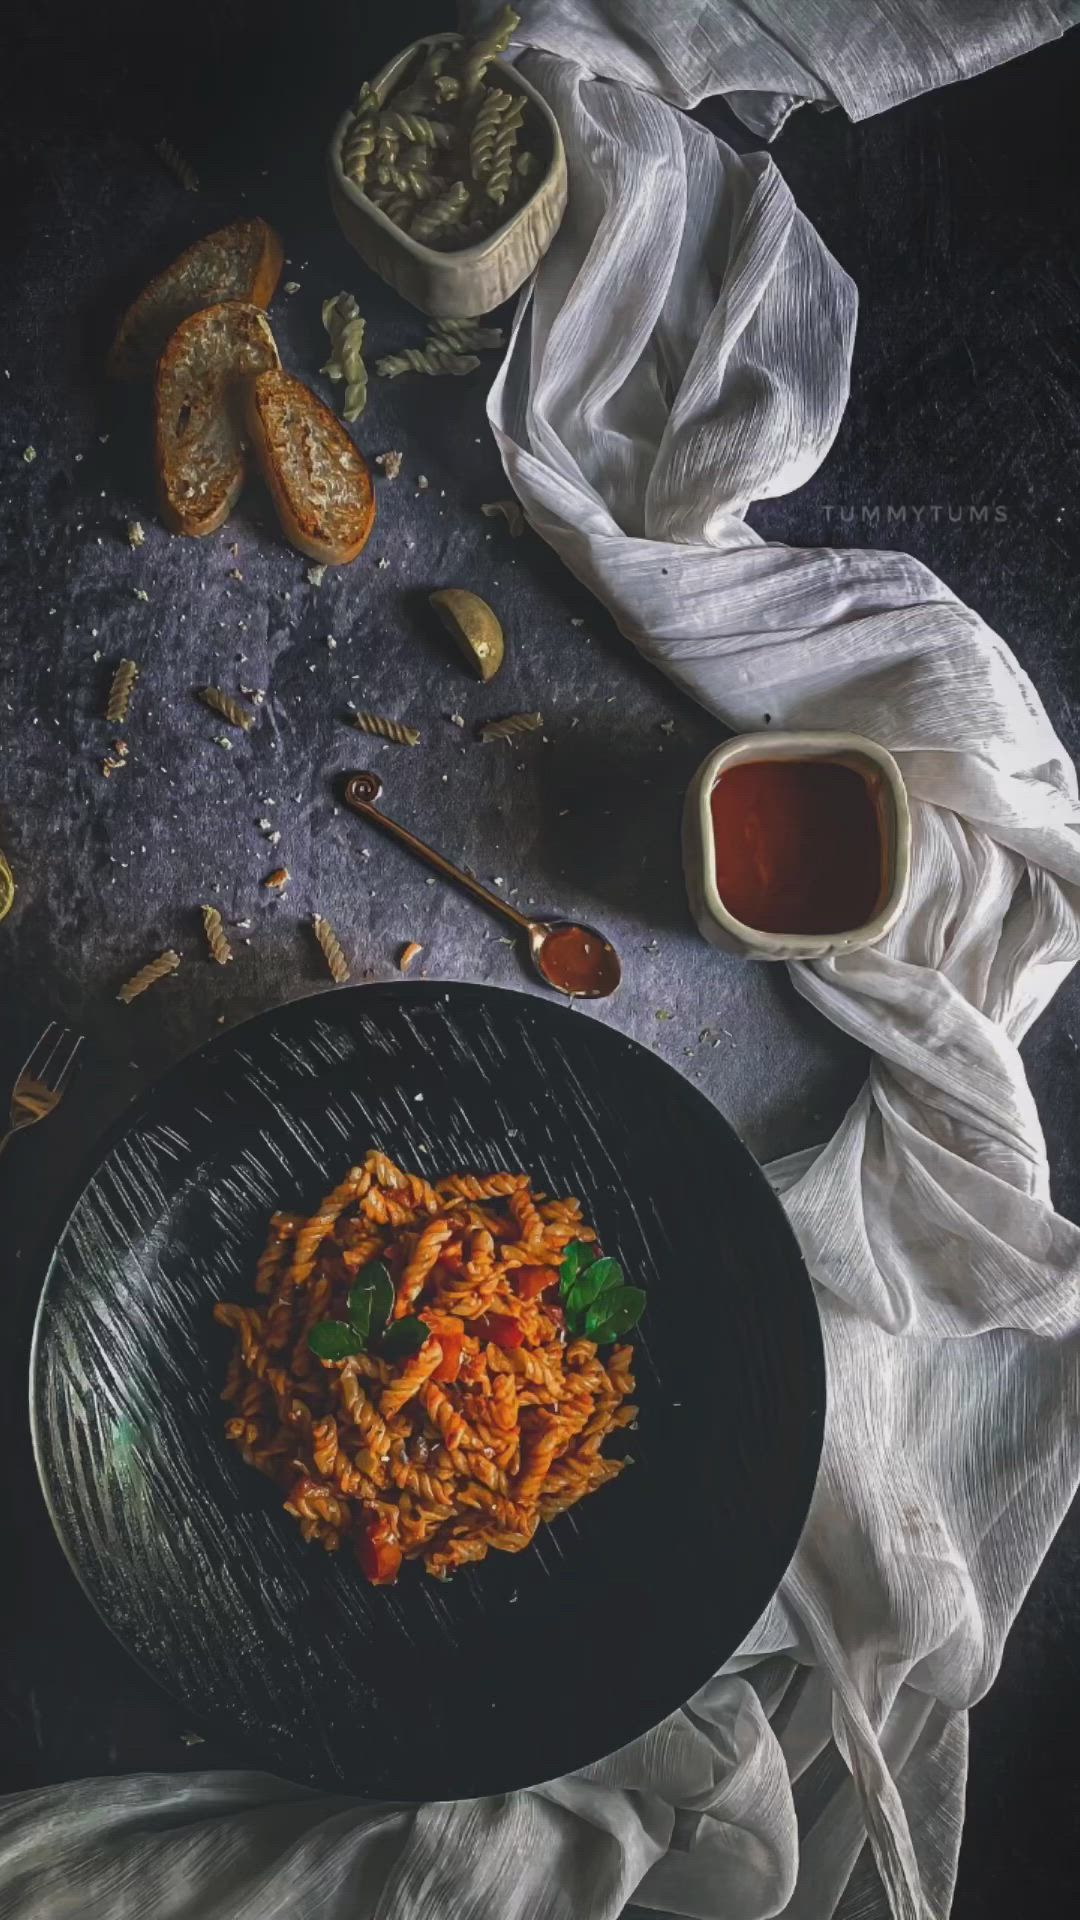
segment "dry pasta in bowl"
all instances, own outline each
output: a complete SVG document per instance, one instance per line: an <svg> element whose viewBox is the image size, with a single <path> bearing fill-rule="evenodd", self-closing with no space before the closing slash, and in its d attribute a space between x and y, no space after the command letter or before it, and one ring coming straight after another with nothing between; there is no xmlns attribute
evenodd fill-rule
<svg viewBox="0 0 1080 1920"><path fill-rule="evenodd" d="M521 1173L457 1174L431 1183L373 1150L307 1217L276 1212L254 1274L255 1304L218 1303L214 1316L237 1336L222 1396L232 1408L225 1430L246 1462L274 1480L305 1538L333 1551L348 1545L368 1581L393 1583L406 1559L422 1559L428 1573L440 1579L493 1551L518 1552L528 1547L538 1528L617 1476L629 1462L601 1452L607 1436L634 1423L632 1349L620 1339L639 1319L645 1297L600 1250L577 1200L547 1198Z"/></svg>

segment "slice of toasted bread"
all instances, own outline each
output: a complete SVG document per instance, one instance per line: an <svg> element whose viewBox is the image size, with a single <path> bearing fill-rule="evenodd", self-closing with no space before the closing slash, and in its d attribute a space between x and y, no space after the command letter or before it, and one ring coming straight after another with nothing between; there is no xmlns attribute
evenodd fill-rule
<svg viewBox="0 0 1080 1920"><path fill-rule="evenodd" d="M109 358L109 371L117 378L133 380L150 376L168 339L184 319L203 308L231 299L265 308L274 294L283 263L282 240L261 217L235 222L197 242L150 282L129 308L118 329Z"/></svg>
<svg viewBox="0 0 1080 1920"><path fill-rule="evenodd" d="M340 564L354 560L366 543L375 519L375 502L370 470L346 429L328 407L298 379L280 370L261 374L248 385L246 418L252 446L288 541L298 550L321 562Z"/></svg>
<svg viewBox="0 0 1080 1920"><path fill-rule="evenodd" d="M175 330L159 360L155 384L154 454L163 519L171 531L194 535L206 535L224 523L242 488L247 467L241 384L281 364L269 322L260 308L240 302L224 302L191 315Z"/></svg>

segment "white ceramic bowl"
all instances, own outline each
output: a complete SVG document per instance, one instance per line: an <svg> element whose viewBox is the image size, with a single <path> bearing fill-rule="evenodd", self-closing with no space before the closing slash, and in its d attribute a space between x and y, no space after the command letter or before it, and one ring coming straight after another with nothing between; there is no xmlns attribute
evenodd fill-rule
<svg viewBox="0 0 1080 1920"><path fill-rule="evenodd" d="M881 939L897 920L906 902L910 876L911 826L907 793L899 767L887 750L868 738L856 734L795 731L738 735L708 755L687 793L683 827L684 866L691 907L699 930L710 943L734 954L765 960L815 959L864 947ZM768 759L791 761L830 760L863 772L874 784L884 845L884 881L875 915L857 928L819 934L769 932L746 925L727 910L717 888L714 831L711 804L712 791L721 772L737 763Z"/></svg>

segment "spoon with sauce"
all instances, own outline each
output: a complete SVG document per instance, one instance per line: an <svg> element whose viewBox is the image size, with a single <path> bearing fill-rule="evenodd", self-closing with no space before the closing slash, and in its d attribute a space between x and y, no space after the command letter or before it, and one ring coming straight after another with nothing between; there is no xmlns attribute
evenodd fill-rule
<svg viewBox="0 0 1080 1920"><path fill-rule="evenodd" d="M344 797L350 809L382 828L444 877L454 881L491 910L509 920L528 937L530 957L536 971L548 986L573 998L602 998L614 993L621 981L621 966L615 949L601 933L589 926L564 920L532 920L458 867L375 806L383 787L375 773L366 770L348 777Z"/></svg>

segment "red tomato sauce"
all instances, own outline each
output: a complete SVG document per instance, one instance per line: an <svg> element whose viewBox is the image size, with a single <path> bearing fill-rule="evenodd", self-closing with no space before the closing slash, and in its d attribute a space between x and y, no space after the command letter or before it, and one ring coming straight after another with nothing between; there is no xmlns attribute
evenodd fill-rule
<svg viewBox="0 0 1080 1920"><path fill-rule="evenodd" d="M540 967L546 979L568 994L592 994L610 992L618 982L618 964L611 945L589 929L576 925L567 924L556 928L545 937L541 950Z"/></svg>
<svg viewBox="0 0 1080 1920"><path fill-rule="evenodd" d="M875 783L856 769L837 761L765 759L737 762L720 773L711 794L717 888L725 908L746 926L773 933L820 934L851 930L865 923L877 910L883 887L884 851Z"/></svg>

